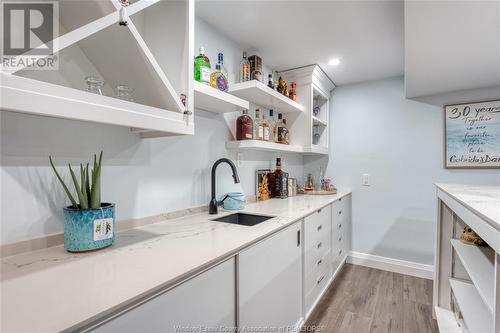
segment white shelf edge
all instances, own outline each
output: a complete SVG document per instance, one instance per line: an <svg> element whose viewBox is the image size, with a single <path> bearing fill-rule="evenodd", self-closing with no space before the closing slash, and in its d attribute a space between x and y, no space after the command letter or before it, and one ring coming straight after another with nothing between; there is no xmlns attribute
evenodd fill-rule
<svg viewBox="0 0 500 333"><path fill-rule="evenodd" d="M222 113L240 111L244 109L249 109L249 102L240 98L206 85L197 81L194 81L194 90L195 108L216 113Z"/></svg>
<svg viewBox="0 0 500 333"><path fill-rule="evenodd" d="M321 146L317 145L312 145L309 147L305 147L303 148L303 152L307 154L315 154L328 155L329 153L328 148L326 147Z"/></svg>
<svg viewBox="0 0 500 333"><path fill-rule="evenodd" d="M75 89L17 76L1 73L0 90L2 98L2 109L8 111L75 120L93 122L128 127L134 127L174 134L194 134L194 125L192 121L187 125L183 114L175 111L171 111L117 99L110 97L98 95Z"/></svg>
<svg viewBox="0 0 500 333"><path fill-rule="evenodd" d="M452 245L466 270L477 289L479 294L491 313L493 313L494 305L494 251L490 248L464 244L457 239L449 239Z"/></svg>
<svg viewBox="0 0 500 333"><path fill-rule="evenodd" d="M233 83L229 88L229 93L238 97L246 99L250 102L261 106L269 108L273 108L280 112L304 112L305 108L300 104L270 88L261 82L256 80L252 80L244 82L238 83ZM253 90L257 90L268 98L274 102L261 104L262 102L255 99L250 98L247 96L241 96L244 95L251 94L250 91ZM282 106L274 104L275 102L284 106Z"/></svg>
<svg viewBox="0 0 500 333"><path fill-rule="evenodd" d="M487 307L479 295L476 288L472 283L458 279L450 278L449 282L454 295L463 316L465 322L470 332L492 332L494 328L493 315L488 311Z"/></svg>
<svg viewBox="0 0 500 333"><path fill-rule="evenodd" d="M231 149L247 149L265 151L272 151L290 153L302 153L303 151L301 146L281 144L272 142L261 141L257 140L239 140L241 141L235 140L237 141L230 141L226 142L226 148Z"/></svg>
<svg viewBox="0 0 500 333"><path fill-rule="evenodd" d="M436 319L438 324L439 332L448 333L462 333L461 329L457 323L454 315L452 311L439 307L435 307Z"/></svg>
<svg viewBox="0 0 500 333"><path fill-rule="evenodd" d="M316 123L323 126L327 127L328 125L328 123L326 121L322 120L319 118L315 116L312 116L313 122L313 124Z"/></svg>

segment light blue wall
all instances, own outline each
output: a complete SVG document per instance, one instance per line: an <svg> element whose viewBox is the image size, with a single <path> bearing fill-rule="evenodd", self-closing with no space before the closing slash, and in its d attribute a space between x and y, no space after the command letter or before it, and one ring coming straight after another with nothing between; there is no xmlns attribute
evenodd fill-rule
<svg viewBox="0 0 500 333"><path fill-rule="evenodd" d="M434 182L488 184L500 185L500 170L447 170L443 168L443 112L442 107L404 99L404 77L393 78L340 87L333 91L331 102L333 125L331 129L330 158L328 162L323 158L322 163L327 164L326 175L331 176L336 184L351 188L353 192L353 251L433 265L434 242L436 225L436 199ZM361 186L362 176L370 173L372 186L368 187ZM307 160L306 169L317 167L318 161Z"/></svg>

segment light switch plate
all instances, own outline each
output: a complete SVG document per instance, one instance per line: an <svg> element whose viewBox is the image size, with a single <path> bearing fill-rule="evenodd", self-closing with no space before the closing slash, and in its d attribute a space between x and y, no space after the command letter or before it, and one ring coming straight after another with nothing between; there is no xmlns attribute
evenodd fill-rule
<svg viewBox="0 0 500 333"><path fill-rule="evenodd" d="M365 186L370 186L370 174L363 174L362 179L362 185Z"/></svg>

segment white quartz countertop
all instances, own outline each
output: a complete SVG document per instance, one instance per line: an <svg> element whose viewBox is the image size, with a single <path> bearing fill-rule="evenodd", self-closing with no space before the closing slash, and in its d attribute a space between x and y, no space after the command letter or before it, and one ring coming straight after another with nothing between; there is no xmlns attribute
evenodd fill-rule
<svg viewBox="0 0 500 333"><path fill-rule="evenodd" d="M491 225L498 230L500 230L500 186L486 186L438 183L435 185L444 192L478 215Z"/></svg>
<svg viewBox="0 0 500 333"><path fill-rule="evenodd" d="M350 193L340 191L337 195L299 196L286 199L276 199L248 204L243 211L276 217L251 227L211 221L216 216L203 213L165 221L117 233L115 244L109 248L90 253L74 254L69 253L59 246L2 259L1 294L1 332L57 332L79 328L157 291L167 288L216 263L235 254L244 248ZM219 216L231 214L223 211Z"/></svg>

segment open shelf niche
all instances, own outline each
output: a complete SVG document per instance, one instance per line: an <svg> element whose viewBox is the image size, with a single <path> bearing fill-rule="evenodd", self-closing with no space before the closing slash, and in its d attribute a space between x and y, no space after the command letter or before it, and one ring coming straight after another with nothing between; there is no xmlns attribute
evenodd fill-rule
<svg viewBox="0 0 500 333"><path fill-rule="evenodd" d="M129 16L128 25L119 25L121 5L117 0L101 1L77 1L73 4L64 3L60 23L66 33L56 39L54 50L59 60L59 69L55 71L26 68L7 74L2 73L2 97L5 110L131 127L141 129L141 133L152 131L159 134L169 135L194 134L193 109L192 68L191 64L193 53L194 1L157 1L141 0L132 2L126 9ZM106 82L100 95L86 91L85 76L98 76ZM126 85L133 89L132 100L124 100L114 97L116 85ZM163 48L151 42L160 31ZM180 94L188 95L186 107L181 103ZM162 52L166 45L174 51L166 55ZM164 15L177 20L161 20Z"/></svg>

